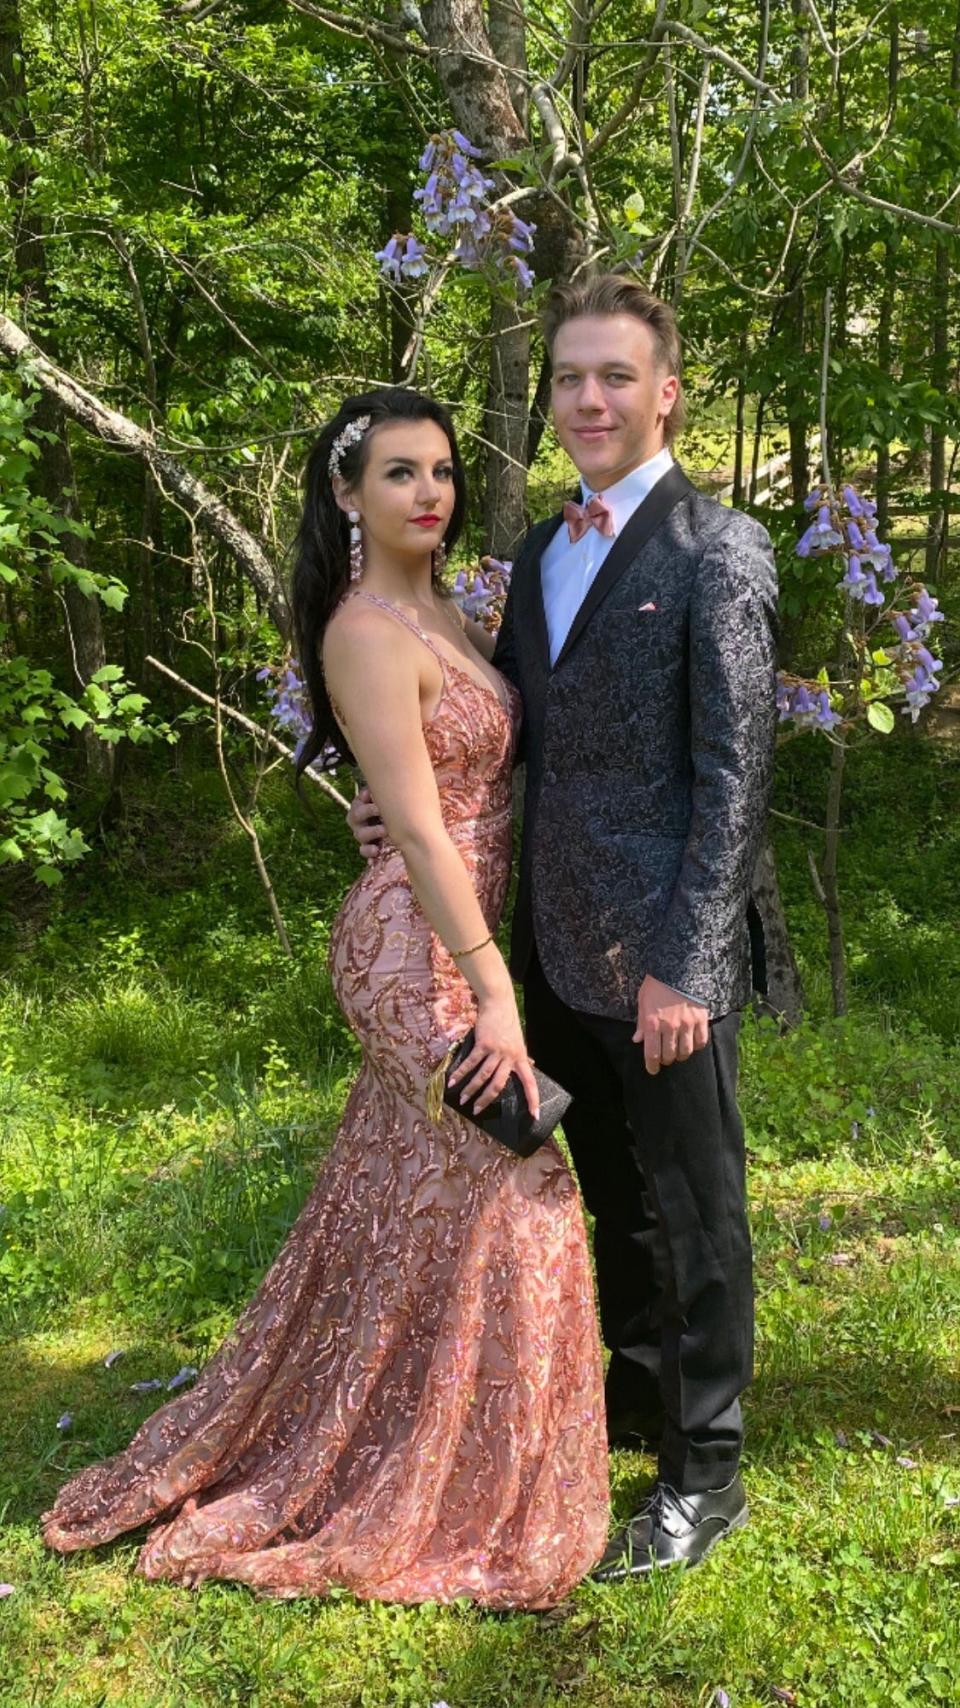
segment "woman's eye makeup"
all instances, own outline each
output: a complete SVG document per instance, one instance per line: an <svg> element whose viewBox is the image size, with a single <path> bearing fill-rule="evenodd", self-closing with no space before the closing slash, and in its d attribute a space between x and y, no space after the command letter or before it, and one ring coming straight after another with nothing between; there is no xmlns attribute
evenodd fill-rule
<svg viewBox="0 0 960 1708"><path fill-rule="evenodd" d="M396 465L386 471L386 478L391 480L412 475L414 471L409 465ZM433 478L442 479L452 479L454 470L452 464L443 464L437 466L432 472Z"/></svg>

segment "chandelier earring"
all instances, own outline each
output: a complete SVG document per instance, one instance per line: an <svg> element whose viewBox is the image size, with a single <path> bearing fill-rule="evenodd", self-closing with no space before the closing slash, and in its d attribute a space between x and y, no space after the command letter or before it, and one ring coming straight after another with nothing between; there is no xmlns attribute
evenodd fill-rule
<svg viewBox="0 0 960 1708"><path fill-rule="evenodd" d="M360 523L360 514L355 510L351 510L347 513L350 526L350 548L349 552L350 566L350 580L352 584L358 583L362 577L364 568L362 538Z"/></svg>
<svg viewBox="0 0 960 1708"><path fill-rule="evenodd" d="M438 585L442 582L447 566L447 555L445 542L441 541L433 553L433 579Z"/></svg>

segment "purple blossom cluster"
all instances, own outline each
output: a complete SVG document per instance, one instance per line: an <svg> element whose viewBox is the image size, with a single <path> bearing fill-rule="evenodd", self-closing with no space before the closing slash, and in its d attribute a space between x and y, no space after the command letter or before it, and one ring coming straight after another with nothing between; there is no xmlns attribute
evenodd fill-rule
<svg viewBox="0 0 960 1708"><path fill-rule="evenodd" d="M900 639L900 645L889 650L898 663L903 680L906 704L903 710L915 722L940 685L936 677L943 667L941 660L934 657L925 643L932 632L934 624L944 620L944 613L938 609L938 600L921 587L916 595L916 603L909 614L895 613L891 617Z"/></svg>
<svg viewBox="0 0 960 1708"><path fill-rule="evenodd" d="M777 707L781 723L790 720L797 729L817 728L828 732L842 721L842 715L832 708L830 694L827 690L781 672L778 676L777 689Z"/></svg>
<svg viewBox="0 0 960 1708"><path fill-rule="evenodd" d="M886 609L884 586L898 579L890 546L878 539L875 526L877 505L850 484L844 484L839 499L825 484L814 488L804 502L810 520L795 549L800 557L836 555L844 560L844 574L836 587L851 601L875 612L871 635L881 614L895 629L899 642L882 648L872 656L875 664L892 672L889 691L896 692L897 677L906 702L902 710L915 721L939 687L937 676L943 663L933 656L926 644L936 623L944 620L936 600L921 586L914 590L916 602L909 615ZM781 722L791 722L796 729L816 728L830 735L857 708L846 706L847 716L836 708L843 696L824 685L825 676L814 682L782 673L778 679L777 704ZM872 683L870 698L886 698L886 687Z"/></svg>
<svg viewBox="0 0 960 1708"><path fill-rule="evenodd" d="M267 684L265 692L270 708L270 714L276 723L295 740L294 761L298 759L311 728L306 685L300 676L298 662L292 658L277 666L265 665L256 672L256 679ZM341 762L340 754L329 742L312 762L309 769L326 772L335 771Z"/></svg>
<svg viewBox="0 0 960 1708"><path fill-rule="evenodd" d="M490 265L504 277L512 277L520 291L530 290L535 278L526 258L532 251L536 226L525 222L508 207L497 207L489 201L496 184L475 163L482 153L460 131L453 129L432 136L419 160L420 169L427 174L425 183L413 193L431 236L455 240L451 257L467 271L479 271ZM397 232L376 255L382 275L394 283L424 277L430 265L425 247L413 234Z"/></svg>
<svg viewBox="0 0 960 1708"><path fill-rule="evenodd" d="M883 607L885 598L876 578L888 583L897 577L890 546L879 541L875 529L876 506L873 501L860 495L849 483L841 490L846 516L824 487L814 488L805 501L805 508L817 513L796 545L797 554L802 557L822 554L842 549L846 560L846 569L839 586L850 598L869 606Z"/></svg>
<svg viewBox="0 0 960 1708"><path fill-rule="evenodd" d="M480 623L492 633L499 628L512 570L512 563L485 555L478 569L458 571L452 586L452 595L456 603L466 616Z"/></svg>

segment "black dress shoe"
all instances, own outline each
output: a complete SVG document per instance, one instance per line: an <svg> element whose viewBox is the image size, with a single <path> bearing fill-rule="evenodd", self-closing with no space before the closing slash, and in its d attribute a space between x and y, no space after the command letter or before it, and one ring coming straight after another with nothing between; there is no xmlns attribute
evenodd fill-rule
<svg viewBox="0 0 960 1708"><path fill-rule="evenodd" d="M589 1576L596 1582L618 1581L674 1564L695 1565L705 1557L722 1537L747 1523L748 1509L743 1482L738 1476L721 1489L681 1495L669 1484L659 1481L637 1514L615 1535L598 1565Z"/></svg>
<svg viewBox="0 0 960 1708"><path fill-rule="evenodd" d="M622 1448L633 1451L656 1453L659 1449L662 1437L662 1420L653 1421L647 1415L637 1411L624 1411L608 1414L607 1423L607 1438L609 1448Z"/></svg>

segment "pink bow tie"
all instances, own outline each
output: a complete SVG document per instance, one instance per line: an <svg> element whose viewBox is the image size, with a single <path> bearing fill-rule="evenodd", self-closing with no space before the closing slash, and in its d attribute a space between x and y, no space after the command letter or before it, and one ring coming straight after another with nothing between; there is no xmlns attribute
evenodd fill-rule
<svg viewBox="0 0 960 1708"><path fill-rule="evenodd" d="M613 514L600 495L593 495L585 506L570 500L565 502L563 508L563 518L568 524L570 543L575 543L583 537L591 527L597 528L601 535L611 539L615 533Z"/></svg>

